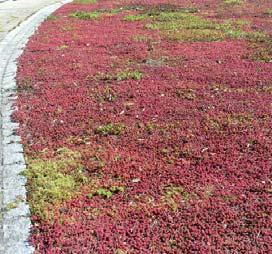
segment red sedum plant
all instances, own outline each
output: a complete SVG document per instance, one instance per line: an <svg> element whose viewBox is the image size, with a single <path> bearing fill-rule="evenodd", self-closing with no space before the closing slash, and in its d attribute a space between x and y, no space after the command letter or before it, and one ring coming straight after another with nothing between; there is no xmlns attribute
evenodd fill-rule
<svg viewBox="0 0 272 254"><path fill-rule="evenodd" d="M216 0L172 1L153 0L145 1L114 1L110 0L84 1L78 0L61 8L45 21L29 42L19 62L17 110L13 117L21 123L19 131L25 148L28 165L25 174L28 178L28 190L33 222L31 240L37 253L97 253L101 254L216 253L270 253L272 244L271 218L272 204L272 65L272 31L267 10L272 8L271 1L220 1Z"/></svg>

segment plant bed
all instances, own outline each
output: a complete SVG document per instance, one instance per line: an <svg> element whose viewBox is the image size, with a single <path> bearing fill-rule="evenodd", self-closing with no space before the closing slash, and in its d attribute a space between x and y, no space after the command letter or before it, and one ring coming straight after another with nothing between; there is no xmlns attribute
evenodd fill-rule
<svg viewBox="0 0 272 254"><path fill-rule="evenodd" d="M30 242L36 247L36 253L97 253L101 254L164 253L269 253L272 242L271 221L272 172L271 168L272 152L272 71L271 62L272 36L269 11L272 7L270 1L178 1L112 1L108 0L94 1L78 0L61 8L45 21L29 42L19 62L17 109L13 117L20 123L19 133L23 142L28 166L24 173L28 179L28 199L31 208L32 230Z"/></svg>

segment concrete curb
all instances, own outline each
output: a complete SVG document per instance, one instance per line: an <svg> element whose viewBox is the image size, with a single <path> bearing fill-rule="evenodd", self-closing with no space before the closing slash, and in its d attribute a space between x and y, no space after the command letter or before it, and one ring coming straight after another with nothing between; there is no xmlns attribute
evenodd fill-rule
<svg viewBox="0 0 272 254"><path fill-rule="evenodd" d="M11 118L14 108L13 104L16 99L16 80L17 64L16 59L21 55L26 44L29 38L35 31L42 21L53 12L64 4L71 2L73 0L65 0L58 3L50 5L42 9L33 15L8 34L0 44L0 111L0 253L7 254L29 254L34 252L34 248L28 244L28 240L31 224L29 216L29 207L26 201L26 188L25 190L26 179L19 174L26 168L23 152L23 147L21 143L20 137L15 134L19 124L13 122Z"/></svg>

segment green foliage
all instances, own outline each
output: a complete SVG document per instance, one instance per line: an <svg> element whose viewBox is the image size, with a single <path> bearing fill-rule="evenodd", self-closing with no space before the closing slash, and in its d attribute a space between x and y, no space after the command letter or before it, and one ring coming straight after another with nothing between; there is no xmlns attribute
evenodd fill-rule
<svg viewBox="0 0 272 254"><path fill-rule="evenodd" d="M111 198L114 194L116 194L120 192L124 192L125 190L126 189L122 186L113 186L109 188L100 188L94 192L89 194L88 193L88 198L90 198L90 199L94 196L100 196L107 199Z"/></svg>
<svg viewBox="0 0 272 254"><path fill-rule="evenodd" d="M122 81L131 79L135 80L139 80L142 78L142 74L140 71L136 70L132 71L132 70L127 69L125 70L120 71L115 74L101 73L100 72L96 74L95 78L96 80L109 81L114 81L114 80L118 81Z"/></svg>
<svg viewBox="0 0 272 254"><path fill-rule="evenodd" d="M117 13L119 13L123 10L120 8L114 8L116 9L111 9L111 11L110 12L114 14Z"/></svg>
<svg viewBox="0 0 272 254"><path fill-rule="evenodd" d="M123 70L125 71L118 72L116 76L117 81L128 80L128 79L139 80L142 78L142 74L141 72L137 70L133 71L127 70Z"/></svg>
<svg viewBox="0 0 272 254"><path fill-rule="evenodd" d="M81 11L77 11L75 12L70 14L69 16L71 17L80 19L85 20L94 20L100 18L101 14L102 13L97 11L89 12Z"/></svg>
<svg viewBox="0 0 272 254"><path fill-rule="evenodd" d="M266 63L272 62L272 47L262 47L257 45L253 54L249 56L250 59L255 61L268 62Z"/></svg>
<svg viewBox="0 0 272 254"><path fill-rule="evenodd" d="M196 194L192 194L192 195L186 191L185 190L182 186L171 185L164 188L164 194L162 198L163 202L172 210L175 212L178 208L179 207L179 203L182 199L183 202L188 202L191 198L191 197L195 195Z"/></svg>
<svg viewBox="0 0 272 254"><path fill-rule="evenodd" d="M95 133L103 136L114 135L119 135L123 132L125 128L124 124L119 123L113 124L115 123L110 123L102 126L100 126L95 129Z"/></svg>
<svg viewBox="0 0 272 254"><path fill-rule="evenodd" d="M128 15L124 17L124 20L127 21L141 21L145 19L146 19L146 15Z"/></svg>
<svg viewBox="0 0 272 254"><path fill-rule="evenodd" d="M73 3L80 4L93 4L97 2L97 0L74 0Z"/></svg>
<svg viewBox="0 0 272 254"><path fill-rule="evenodd" d="M155 30L159 30L162 34L168 38L173 40L184 41L218 41L223 40L227 38L238 39L245 39L252 42L264 42L268 40L269 36L262 32L248 32L244 31L244 27L248 27L250 24L250 22L246 20L227 20L222 23L215 22L211 20L198 16L192 13L187 13L183 11L166 11L156 12L155 15L151 15L152 21L145 27Z"/></svg>
<svg viewBox="0 0 272 254"><path fill-rule="evenodd" d="M144 35L135 35L131 38L134 40L138 42L149 42L153 39L151 37Z"/></svg>
<svg viewBox="0 0 272 254"><path fill-rule="evenodd" d="M95 99L98 103L110 102L114 102L117 98L117 95L115 91L109 86L105 86L105 87L102 91L100 90L96 92L92 93L92 97L93 95Z"/></svg>
<svg viewBox="0 0 272 254"><path fill-rule="evenodd" d="M239 22L229 21L219 24L211 20L205 19L201 17L197 16L193 14L180 12L162 12L154 18L154 22L147 25L148 28L153 29L159 30L166 36L171 39L182 41L213 41L222 40L226 38L242 38L246 33L242 31L242 27L246 23Z"/></svg>
<svg viewBox="0 0 272 254"><path fill-rule="evenodd" d="M103 188L99 189L96 191L96 194L105 198L110 198L113 194L111 191Z"/></svg>
<svg viewBox="0 0 272 254"><path fill-rule="evenodd" d="M216 117L207 117L206 119L206 123L209 128L214 130L215 131L223 132L225 131L229 128L234 128L232 127L238 128L242 128L247 127L251 124L253 120L253 116L249 113L239 113L235 114L225 114L219 115Z"/></svg>
<svg viewBox="0 0 272 254"><path fill-rule="evenodd" d="M115 254L127 254L128 252L124 250L120 249L117 249L115 252Z"/></svg>
<svg viewBox="0 0 272 254"><path fill-rule="evenodd" d="M145 131L149 134L152 134L156 128L156 125L154 123L150 122L146 123L145 127Z"/></svg>
<svg viewBox="0 0 272 254"><path fill-rule="evenodd" d="M59 19L59 17L55 15L51 14L53 15L49 15L46 19L47 20L55 20Z"/></svg>
<svg viewBox="0 0 272 254"><path fill-rule="evenodd" d="M253 32L247 34L247 40L251 42L250 48L252 49L252 54L248 55L249 59L256 61L269 62L271 62L272 60L272 37L262 32Z"/></svg>
<svg viewBox="0 0 272 254"><path fill-rule="evenodd" d="M144 13L148 16L153 17L158 16L162 13L197 13L198 11L198 9L194 7L182 7L172 4L159 4L161 5L154 6L150 6L146 8L143 10L141 11Z"/></svg>
<svg viewBox="0 0 272 254"><path fill-rule="evenodd" d="M165 189L165 196L171 198L175 196L178 196L184 192L184 188L181 186L174 186L170 185L172 186L167 186Z"/></svg>
<svg viewBox="0 0 272 254"><path fill-rule="evenodd" d="M50 206L71 198L75 196L80 186L88 181L88 180L83 171L83 167L80 162L81 155L77 152L75 152L66 148L58 149L58 154L55 158L51 159L32 158L28 160L27 170L23 174L27 177L28 181L29 200L31 211L35 215L39 216L43 219L50 219L51 216L50 211Z"/></svg>
<svg viewBox="0 0 272 254"><path fill-rule="evenodd" d="M269 15L267 16L272 16L272 8L268 9L265 11L265 14Z"/></svg>
<svg viewBox="0 0 272 254"><path fill-rule="evenodd" d="M224 4L229 5L241 5L243 1L241 0L224 0Z"/></svg>
<svg viewBox="0 0 272 254"><path fill-rule="evenodd" d="M57 50L64 50L68 48L69 48L69 46L65 44L59 46L58 45Z"/></svg>
<svg viewBox="0 0 272 254"><path fill-rule="evenodd" d="M263 32L249 32L245 34L245 37L248 41L252 42L263 43L272 44L272 41L271 36L270 36Z"/></svg>

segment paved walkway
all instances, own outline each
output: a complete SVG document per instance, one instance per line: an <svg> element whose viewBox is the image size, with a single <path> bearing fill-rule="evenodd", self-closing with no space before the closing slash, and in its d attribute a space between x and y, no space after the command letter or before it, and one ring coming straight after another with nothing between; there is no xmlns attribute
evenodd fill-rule
<svg viewBox="0 0 272 254"><path fill-rule="evenodd" d="M46 6L62 1L58 0L15 0L17 1L11 0L6 0L3 2L0 1L0 40L4 40L3 39L7 33L16 27L16 26L34 13Z"/></svg>
<svg viewBox="0 0 272 254"><path fill-rule="evenodd" d="M51 0L18 0L16 1L8 0L4 2L0 0L0 27L1 31L0 36L0 254L28 254L33 253L33 247L28 245L27 241L30 227L29 208L26 202L26 192L25 187L26 179L19 173L25 169L25 163L23 153L23 148L20 142L20 137L16 136L17 123L12 122L11 117L14 109L13 103L16 98L16 84L15 80L17 68L16 60L21 54L28 39L34 32L38 25L49 15L63 4L72 1L68 0L61 1Z"/></svg>

